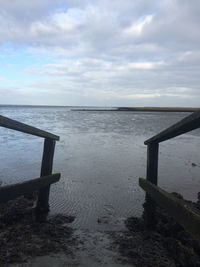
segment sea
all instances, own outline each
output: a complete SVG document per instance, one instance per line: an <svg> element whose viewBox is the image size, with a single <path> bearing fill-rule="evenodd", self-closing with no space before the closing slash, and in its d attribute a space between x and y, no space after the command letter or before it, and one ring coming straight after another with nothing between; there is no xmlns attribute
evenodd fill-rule
<svg viewBox="0 0 200 267"><path fill-rule="evenodd" d="M53 133L60 136L60 140L56 144L53 172L61 172L61 181L51 186L50 199L50 214L65 214L75 216L74 227L82 229L96 229L105 223L115 226L122 219L132 216L141 216L143 209L145 194L138 184L138 178L146 176L147 147L144 145L144 141L187 116L191 113L157 112L143 112L95 111L74 111L72 107L12 106L0 106L0 115L8 117ZM200 138L200 131L199 129L159 144L159 158L158 185L169 192L178 192L188 199L195 201L200 190L200 156L199 152ZM6 185L31 179L40 176L40 172L44 138L37 137L0 127L0 185Z"/></svg>

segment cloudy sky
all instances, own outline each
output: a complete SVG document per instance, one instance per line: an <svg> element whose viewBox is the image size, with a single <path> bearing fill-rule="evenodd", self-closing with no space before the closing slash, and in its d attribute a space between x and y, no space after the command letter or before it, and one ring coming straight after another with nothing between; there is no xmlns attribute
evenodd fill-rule
<svg viewBox="0 0 200 267"><path fill-rule="evenodd" d="M77 105L124 106L200 106L200 0L112 0L36 0L32 1L22 0L14 0L10 1L0 0L0 104Z"/></svg>

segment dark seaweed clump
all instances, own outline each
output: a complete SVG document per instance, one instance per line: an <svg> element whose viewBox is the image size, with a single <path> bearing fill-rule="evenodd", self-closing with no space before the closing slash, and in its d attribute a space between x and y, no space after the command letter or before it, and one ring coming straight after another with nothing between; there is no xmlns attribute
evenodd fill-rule
<svg viewBox="0 0 200 267"><path fill-rule="evenodd" d="M7 266L7 264L24 262L35 256L41 256L53 253L62 252L73 257L73 248L76 244L76 240L73 236L73 230L67 225L75 219L71 216L65 216L61 215L51 216L46 223L38 223L35 221L33 204L34 200L22 197L15 200L0 205L0 266Z"/></svg>
<svg viewBox="0 0 200 267"><path fill-rule="evenodd" d="M137 218L133 217L126 220L125 223L128 230L123 232L114 233L114 243L118 248L122 257L120 259L121 262L134 264L134 266L145 266L153 267L157 266L170 267L176 266L183 267L195 267L200 266L200 244L195 240L178 224L162 209L158 207L157 212L157 225L154 231L146 231L143 218ZM197 203L188 202L196 208L200 209L200 203L198 198ZM182 198L179 194L173 193L177 197Z"/></svg>

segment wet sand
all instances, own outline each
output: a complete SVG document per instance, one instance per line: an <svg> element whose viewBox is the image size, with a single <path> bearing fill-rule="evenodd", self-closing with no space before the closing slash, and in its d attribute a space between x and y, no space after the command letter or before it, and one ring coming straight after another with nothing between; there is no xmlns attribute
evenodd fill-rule
<svg viewBox="0 0 200 267"><path fill-rule="evenodd" d="M81 230L69 227L74 218L70 216L57 215L49 217L47 223L36 223L34 220L34 201L22 197L14 201L11 201L0 206L0 226L1 230L0 235L0 266L24 267L67 266L93 266L127 267L134 266L154 267L156 266L171 267L176 266L191 267L200 266L200 246L197 241L193 240L189 234L171 218L161 209L158 209L158 223L155 231L147 231L144 226L143 218L138 218L134 217L126 219L122 219L115 222L116 225L120 223L124 223L124 230L100 231ZM102 221L98 223L108 224L110 222ZM194 206L200 209L199 203Z"/></svg>
<svg viewBox="0 0 200 267"><path fill-rule="evenodd" d="M8 266L13 263L21 263L29 261L32 258L38 256L43 256L64 251L65 251L65 255L73 256L73 250L76 246L76 240L73 236L73 229L68 225L75 219L71 216L58 215L49 217L47 223L39 223L35 222L35 216L34 199L28 199L21 197L15 200L0 205L0 266Z"/></svg>

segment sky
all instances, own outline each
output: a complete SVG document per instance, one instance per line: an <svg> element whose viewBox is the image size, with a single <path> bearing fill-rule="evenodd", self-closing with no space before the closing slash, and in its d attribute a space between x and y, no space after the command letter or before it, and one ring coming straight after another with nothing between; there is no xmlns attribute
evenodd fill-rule
<svg viewBox="0 0 200 267"><path fill-rule="evenodd" d="M52 105L111 106L161 106L200 107L200 0L112 0L36 0L32 1L22 0L14 0L10 1L0 0L0 104Z"/></svg>

